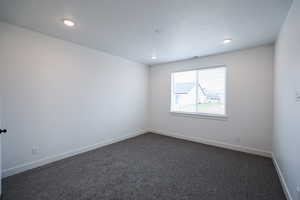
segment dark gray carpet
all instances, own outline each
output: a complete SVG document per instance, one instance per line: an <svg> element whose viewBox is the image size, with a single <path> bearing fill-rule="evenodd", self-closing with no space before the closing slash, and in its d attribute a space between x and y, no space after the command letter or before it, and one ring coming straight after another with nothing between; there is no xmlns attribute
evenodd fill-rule
<svg viewBox="0 0 300 200"><path fill-rule="evenodd" d="M285 200L284 195L271 159L195 143L149 133L140 136L66 159L20 174L4 179L3 200L170 200Z"/></svg>

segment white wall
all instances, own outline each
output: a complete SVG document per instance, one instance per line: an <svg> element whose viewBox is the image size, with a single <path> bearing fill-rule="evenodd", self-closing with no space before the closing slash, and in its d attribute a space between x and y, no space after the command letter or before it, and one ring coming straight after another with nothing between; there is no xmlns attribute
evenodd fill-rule
<svg viewBox="0 0 300 200"><path fill-rule="evenodd" d="M296 196L296 186L300 187L300 117L300 102L296 103L296 91L300 92L300 25L299 21L300 17L300 0L294 0L286 20L276 43L275 64L275 76L274 80L275 84L274 100L274 148L273 148L276 159L288 187L290 194L294 200L300 199L300 193L297 199Z"/></svg>
<svg viewBox="0 0 300 200"><path fill-rule="evenodd" d="M0 59L1 63L0 78L1 94L3 98L3 126L10 131L2 138L3 148L3 174L8 175L35 165L35 162L42 163L40 159L57 158L52 156L60 155L67 152L72 152L88 146L100 143L106 143L114 139L123 138L145 128L147 119L146 120L148 77L149 67L144 65L80 46L0 22ZM36 155L32 155L32 150L36 146L40 152Z"/></svg>
<svg viewBox="0 0 300 200"><path fill-rule="evenodd" d="M150 69L150 85L149 128L156 132L161 132L166 134L179 136L182 138L191 138L199 141L214 140L211 142L223 146L239 145L243 148L236 148L242 150L246 147L252 148L263 154L267 154L271 151L272 141L272 125L273 87L273 63L274 45L265 46L217 55L166 64L152 66ZM210 66L223 65L228 65L228 94L228 112L229 116L227 121L214 120L210 119L202 119L186 117L169 113L170 106L170 83L171 78L170 74L172 71Z"/></svg>
<svg viewBox="0 0 300 200"><path fill-rule="evenodd" d="M0 172L2 172L2 135L0 135ZM4 129L2 127L2 100L0 95L0 129ZM2 191L2 184L0 184L0 197L1 199ZM2 180L2 173L0 173L0 180Z"/></svg>

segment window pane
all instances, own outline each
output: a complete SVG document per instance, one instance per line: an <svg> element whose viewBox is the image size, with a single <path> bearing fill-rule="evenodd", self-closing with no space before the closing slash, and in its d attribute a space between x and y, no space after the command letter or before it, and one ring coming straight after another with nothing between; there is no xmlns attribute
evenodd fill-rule
<svg viewBox="0 0 300 200"><path fill-rule="evenodd" d="M224 115L225 113L225 86L226 68L224 67L220 67L218 68L206 69L198 71L198 81L199 83L198 88L197 111L201 113L218 114Z"/></svg>
<svg viewBox="0 0 300 200"><path fill-rule="evenodd" d="M173 73L173 77L172 84L173 88L172 95L172 105L171 110L173 111L186 112L196 112L196 71L188 71L186 72L181 72Z"/></svg>

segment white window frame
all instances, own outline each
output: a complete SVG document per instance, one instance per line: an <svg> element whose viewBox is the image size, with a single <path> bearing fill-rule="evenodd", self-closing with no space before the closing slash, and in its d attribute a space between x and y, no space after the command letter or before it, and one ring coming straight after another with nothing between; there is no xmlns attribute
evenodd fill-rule
<svg viewBox="0 0 300 200"><path fill-rule="evenodd" d="M228 116L228 101L227 96L228 87L227 89L228 83L227 85L228 70L228 66L226 65L218 65L216 66L194 67L188 68L188 69L173 71L171 73L171 90L170 113L172 114L179 115L185 117L202 118L207 119L226 120L227 120ZM224 103L224 107L225 111L224 114L215 114L196 112L190 112L176 111L172 111L172 103L175 101L173 93L174 93L174 73L182 72L195 71L197 72L196 78L196 82L198 82L198 75L199 71L209 69L214 69L217 68L225 68L225 80ZM196 87L196 100L197 102L198 91L198 87ZM196 105L196 109L198 109L197 107Z"/></svg>

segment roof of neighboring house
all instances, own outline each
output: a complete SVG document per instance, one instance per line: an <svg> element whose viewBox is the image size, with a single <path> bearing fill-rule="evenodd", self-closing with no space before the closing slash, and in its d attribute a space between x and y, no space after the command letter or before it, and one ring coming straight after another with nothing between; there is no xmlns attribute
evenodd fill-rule
<svg viewBox="0 0 300 200"><path fill-rule="evenodd" d="M206 96L207 96L207 90L201 86L200 82L199 84L199 88L203 95Z"/></svg>
<svg viewBox="0 0 300 200"><path fill-rule="evenodd" d="M223 95L225 94L221 93L215 92L211 92L207 94L207 97L210 98L219 98Z"/></svg>
<svg viewBox="0 0 300 200"><path fill-rule="evenodd" d="M191 91L195 84L193 83L176 83L176 84L174 89L176 94L186 94L190 92Z"/></svg>
<svg viewBox="0 0 300 200"><path fill-rule="evenodd" d="M187 94L191 91L195 84L193 83L177 83L175 86L175 94ZM201 88L203 87L199 84L200 91L201 91L204 96L207 96L208 95L206 90L204 89L206 88Z"/></svg>

